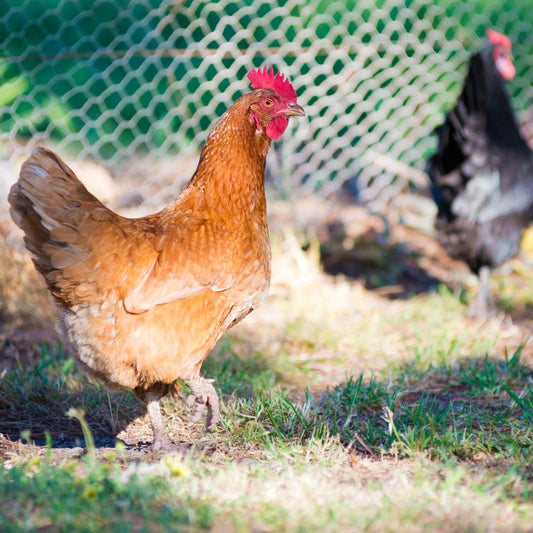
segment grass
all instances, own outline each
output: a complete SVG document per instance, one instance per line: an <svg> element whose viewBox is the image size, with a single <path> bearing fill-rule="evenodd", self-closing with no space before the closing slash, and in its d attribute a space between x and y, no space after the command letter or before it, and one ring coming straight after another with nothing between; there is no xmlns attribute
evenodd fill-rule
<svg viewBox="0 0 533 533"><path fill-rule="evenodd" d="M144 468L134 465L124 469L117 463L87 460L79 462L66 462L58 466L35 457L20 466L0 470L0 497L3 505L0 514L4 531L32 531L51 528L61 531L125 531L150 527L150 531L178 531L182 525L193 525L201 529L207 527L212 523L214 514L210 504L195 500L170 484L169 491L169 481L175 473L171 468Z"/></svg>
<svg viewBox="0 0 533 533"><path fill-rule="evenodd" d="M519 350L506 363L485 359L465 360L459 364L414 371L402 367L386 381L373 378L365 380L362 375L352 377L315 398L306 391L302 398L295 400L280 388L272 390L260 390L248 399L232 389L230 402L226 404L224 420L225 433L231 446L249 446L252 442L278 457L289 441L296 447L334 437L344 446L374 457L385 455L413 457L422 452L431 458L444 461L452 459L473 460L480 454L498 454L500 458L523 460L532 459L531 397L531 370L519 363Z"/></svg>
<svg viewBox="0 0 533 533"><path fill-rule="evenodd" d="M188 412L178 398L162 402L168 430L175 440L195 443L187 458L154 456L147 445L151 437L142 407L131 393L112 393L85 377L58 343L1 341L0 349L11 354L0 378L0 522L4 531L386 531L529 531L533 522L533 378L526 312L533 293L529 283L520 283L520 271L505 284L505 272L495 279L496 288L502 287L505 309L523 319L465 319L464 293L441 286L437 291L392 301L345 279L324 277L313 255L278 241L274 242L274 278L270 297L263 305L224 337L204 365L203 374L214 378L221 396L222 424L208 434L186 425ZM17 298L24 314L37 304L30 295L40 291L24 266L17 297L4 304L3 313L17 325Z"/></svg>

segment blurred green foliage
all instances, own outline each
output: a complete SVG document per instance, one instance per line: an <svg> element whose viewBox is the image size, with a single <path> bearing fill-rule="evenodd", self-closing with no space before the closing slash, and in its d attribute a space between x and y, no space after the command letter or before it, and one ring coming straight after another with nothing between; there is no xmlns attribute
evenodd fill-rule
<svg viewBox="0 0 533 533"><path fill-rule="evenodd" d="M209 8L210 2L192 1L63 0L0 0L0 133L26 137L38 132L54 140L70 138L69 149L76 154L85 145L98 145L98 155L105 159L136 141L135 150L147 151L154 147L176 148L193 140L211 125L214 111L219 115L226 107L215 100L214 88L203 90L196 100L189 100L179 113L171 112L190 95L197 93L205 82L214 80L220 69L205 60L205 52L232 41L241 53L247 53L252 45L265 44L250 53L250 63L259 64L286 41L291 42L315 19L316 34L298 42L301 47L312 46L315 39L331 39L333 45L339 45L357 29L352 23L339 32L334 25L342 23L343 12L358 10L358 0L301 2L240 0L221 3L220 10ZM531 0L473 0L466 3L455 0L419 1L376 0L374 10L365 3L360 13L361 25L365 24L362 45L377 41L379 58L390 53L378 35L387 30L387 43L401 43L404 32L416 32L417 19L430 18L433 29L440 29L446 16L455 17L461 25L442 30L446 39L458 41L457 49L477 50L486 28L484 20L513 37L518 76L532 78L530 59L533 55ZM523 111L529 104L523 87L532 85L527 79L510 86L514 96L520 98L516 106ZM224 70L235 67L235 76L242 80L247 72L234 56L228 55L222 61ZM192 70L199 72L183 85L174 83ZM227 91L229 83L227 77L218 79L217 91ZM231 15L238 23L220 25L221 17ZM321 65L327 52L318 50L315 62ZM333 65L333 73L339 73L344 66L341 60ZM179 129L180 135L173 145L167 139ZM459 67L452 53L449 58L451 70ZM428 30L422 30L416 37L422 43ZM254 17L265 20L264 24L250 25ZM202 107L211 107L210 112L197 114ZM284 59L290 65L295 59L289 56ZM396 22L393 32L389 26L391 20ZM249 28L244 38L241 28ZM242 6L253 8L243 13ZM531 20L523 20L528 12ZM194 115L197 123L189 123Z"/></svg>

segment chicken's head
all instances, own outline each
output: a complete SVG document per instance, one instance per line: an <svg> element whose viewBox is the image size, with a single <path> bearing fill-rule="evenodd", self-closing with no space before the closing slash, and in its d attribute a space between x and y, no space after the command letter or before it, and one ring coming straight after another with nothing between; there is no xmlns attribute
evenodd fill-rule
<svg viewBox="0 0 533 533"><path fill-rule="evenodd" d="M493 50L492 52L495 64L502 77L506 80L510 80L514 78L516 71L512 61L511 46L511 41L509 37L491 29L487 29L487 37L493 46Z"/></svg>
<svg viewBox="0 0 533 533"><path fill-rule="evenodd" d="M305 112L297 103L296 92L288 80L282 73L275 74L272 66L270 70L266 67L252 70L248 74L248 78L251 82L251 88L261 90L258 100L251 107L251 117L258 131L263 129L268 137L273 140L278 139L288 127L288 116L304 116Z"/></svg>

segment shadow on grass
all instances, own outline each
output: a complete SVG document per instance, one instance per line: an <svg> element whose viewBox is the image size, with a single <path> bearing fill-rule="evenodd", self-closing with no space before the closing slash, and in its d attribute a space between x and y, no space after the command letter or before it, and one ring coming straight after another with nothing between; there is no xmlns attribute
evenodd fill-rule
<svg viewBox="0 0 533 533"><path fill-rule="evenodd" d="M65 356L59 344L41 344L30 349L25 342L22 347L26 352L19 358L14 358L9 366L3 370L0 382L0 434L12 441L29 440L38 445L44 445L48 434L54 447L73 447L83 445L83 433L79 422L67 416L67 411L74 406L85 411L85 417L93 433L96 447L115 446L116 434L135 418L144 413L144 406L129 392L108 392L101 384L92 382L82 373L77 370L75 361Z"/></svg>
<svg viewBox="0 0 533 533"><path fill-rule="evenodd" d="M474 460L480 454L496 454L523 459L531 458L533 451L533 390L531 369L520 364L520 349L505 361L487 358L466 358L451 364L421 366L413 362L405 363L395 369L389 382L357 379L349 381L327 392L320 401L320 416L332 431L340 436L342 443L352 444L361 451L372 453L392 452L408 456L421 452L428 454L431 458L446 459L451 457Z"/></svg>
<svg viewBox="0 0 533 533"><path fill-rule="evenodd" d="M521 348L505 359L468 358L442 363L414 359L392 368L385 379L356 377L318 394L289 394L281 384L283 369L259 353L243 358L234 353L227 338L208 359L203 374L214 377L223 400L222 415L223 430L212 436L217 441L244 447L256 446L258 450L280 450L334 438L346 447L374 457L390 455L411 457L421 452L435 459L446 460L452 457L475 461L479 454L487 454L519 461L531 460L533 453L533 370L520 362ZM144 406L129 392L112 393L90 381L60 349L42 345L40 357L33 365L21 364L5 370L0 383L0 433L12 441L18 441L24 431L29 432L31 440L40 445L45 444L48 433L55 448L84 445L81 424L65 415L71 407L83 409L97 448L113 446L118 432L144 412Z"/></svg>
<svg viewBox="0 0 533 533"><path fill-rule="evenodd" d="M6 340L0 350L0 357L3 367L0 383L0 434L11 441L28 440L40 446L45 445L48 434L54 449L84 446L83 432L79 422L65 414L73 407L83 411L97 447L112 447L115 443L117 434L128 427L132 421L146 413L144 405L130 391L110 392L100 383L89 378L79 369L73 359L65 355L59 342L41 343L39 337L31 341L25 337L21 340ZM222 395L237 394L241 397L252 398L260 391L272 389L281 376L281 370L277 372L263 355L255 353L248 358L242 358L231 349L229 339L225 337L206 361L202 374L209 377L216 377L216 387ZM180 399L167 398L163 405L163 410L185 405Z"/></svg>
<svg viewBox="0 0 533 533"><path fill-rule="evenodd" d="M240 421L233 421L233 428L238 428L243 438L263 440L273 449L273 441L281 447L337 438L344 446L375 457L386 455L409 457L421 452L433 459L447 460L453 458L475 461L482 455L526 461L533 457L533 371L520 363L520 349L505 361L486 358L466 358L455 363L436 365L432 363L409 362L396 367L387 380L365 379L361 376L355 377L318 395L306 394L303 399L291 397L279 389L264 390L253 400L239 399L233 407L229 406L229 419L242 417ZM252 425L259 429L255 437L250 429Z"/></svg>
<svg viewBox="0 0 533 533"><path fill-rule="evenodd" d="M382 296L393 299L405 299L411 296L436 290L444 282L427 272L419 263L421 256L409 243L391 243L384 235L373 230L369 230L356 238L349 237L342 223L338 223L329 229L327 240L321 243L321 261L325 272L332 275L342 274L350 278L363 281L365 288L376 291Z"/></svg>

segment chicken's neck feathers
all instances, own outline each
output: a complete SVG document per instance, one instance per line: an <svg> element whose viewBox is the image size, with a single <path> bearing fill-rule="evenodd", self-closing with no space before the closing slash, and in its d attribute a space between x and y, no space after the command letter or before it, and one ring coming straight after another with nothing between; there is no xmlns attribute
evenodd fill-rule
<svg viewBox="0 0 533 533"><path fill-rule="evenodd" d="M492 54L492 47L488 47L472 58L470 70L467 79L467 83L470 81L475 89L475 93L471 97L480 99L482 110L486 117L487 134L490 142L505 147L509 147L513 150L518 150L525 153L529 152L527 145L521 136L516 118L505 82L497 70ZM480 78L476 81L475 77Z"/></svg>
<svg viewBox="0 0 533 533"><path fill-rule="evenodd" d="M197 170L185 188L192 188L204 196L206 204L210 209L226 215L243 215L250 212L266 211L264 180L267 153L271 142L264 132L258 132L245 106L239 106L238 102L224 114L214 126L202 150Z"/></svg>

